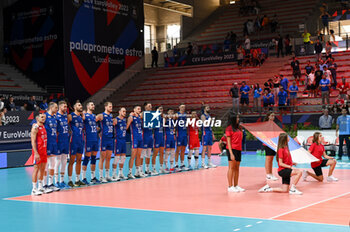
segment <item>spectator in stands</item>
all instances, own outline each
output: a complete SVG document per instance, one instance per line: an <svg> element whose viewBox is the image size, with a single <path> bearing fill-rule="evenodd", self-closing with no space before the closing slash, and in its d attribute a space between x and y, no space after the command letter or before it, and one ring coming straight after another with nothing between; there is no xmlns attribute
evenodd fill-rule
<svg viewBox="0 0 350 232"><path fill-rule="evenodd" d="M276 100L275 102L275 97L273 93L270 92L268 95L269 101L269 111L273 111L273 107L274 107Z"/></svg>
<svg viewBox="0 0 350 232"><path fill-rule="evenodd" d="M5 106L5 100L4 96L0 96L0 110L2 110Z"/></svg>
<svg viewBox="0 0 350 232"><path fill-rule="evenodd" d="M327 59L332 58L332 52L331 54L332 46L332 45L330 41L329 40L326 44L325 50L326 52L326 59L329 60Z"/></svg>
<svg viewBox="0 0 350 232"><path fill-rule="evenodd" d="M302 33L303 41L305 45L310 44L310 37L311 35L312 34L308 33L307 29L305 29L303 35Z"/></svg>
<svg viewBox="0 0 350 232"><path fill-rule="evenodd" d="M48 108L48 105L47 100L49 99L45 98L44 98L42 102L39 106L39 107L41 110L45 110L45 112Z"/></svg>
<svg viewBox="0 0 350 232"><path fill-rule="evenodd" d="M252 54L250 53L250 49L249 52L245 51L244 52L245 55L243 61L243 67L247 66L248 65L252 65Z"/></svg>
<svg viewBox="0 0 350 232"><path fill-rule="evenodd" d="M330 93L330 82L326 77L326 75L323 75L321 80L320 81L319 85L320 85L321 92L322 102L323 107L325 107L325 103L327 100L327 106L329 105L330 101L329 97Z"/></svg>
<svg viewBox="0 0 350 232"><path fill-rule="evenodd" d="M253 105L254 109L256 112L260 112L261 110L261 100L262 90L259 85L260 84L255 84L254 88L254 92Z"/></svg>
<svg viewBox="0 0 350 232"><path fill-rule="evenodd" d="M283 48L283 39L281 35L279 33L277 40L277 56L278 58L281 52L281 56L284 57Z"/></svg>
<svg viewBox="0 0 350 232"><path fill-rule="evenodd" d="M192 54L196 55L199 54L199 48L197 44L197 43L194 42L193 45L193 50Z"/></svg>
<svg viewBox="0 0 350 232"><path fill-rule="evenodd" d="M192 42L188 42L188 44L186 52L187 55L191 55L192 53L193 47L191 43Z"/></svg>
<svg viewBox="0 0 350 232"><path fill-rule="evenodd" d="M252 57L251 61L252 59L251 63L252 63L254 67L262 65L261 64L261 63L259 55L258 49L251 49L251 57Z"/></svg>
<svg viewBox="0 0 350 232"><path fill-rule="evenodd" d="M316 65L315 78L315 83L316 81L315 85L316 89L318 89L320 81L321 80L323 75L323 71L321 70L319 65Z"/></svg>
<svg viewBox="0 0 350 232"><path fill-rule="evenodd" d="M323 75L327 76L326 77L326 80L327 78L332 85L332 78L331 71L327 69L329 68L326 66L325 66L323 71Z"/></svg>
<svg viewBox="0 0 350 232"><path fill-rule="evenodd" d="M316 61L317 61L322 58L322 53L323 47L321 42L320 44L320 42L317 38L317 41L314 46L315 47L316 57L315 55Z"/></svg>
<svg viewBox="0 0 350 232"><path fill-rule="evenodd" d="M274 100L273 98L274 98L273 94L271 94L269 89L265 89L264 91L263 98L263 104L264 110L265 112L269 111L274 104ZM271 99L272 97L272 100ZM272 105L271 103L272 102Z"/></svg>
<svg viewBox="0 0 350 232"><path fill-rule="evenodd" d="M174 46L173 49L172 53L173 51L173 57L178 57L178 50L176 46Z"/></svg>
<svg viewBox="0 0 350 232"><path fill-rule="evenodd" d="M274 96L275 99L274 100L276 103L278 99L277 99L279 91L280 85L280 79L278 75L275 75L273 82L273 92L272 92Z"/></svg>
<svg viewBox="0 0 350 232"><path fill-rule="evenodd" d="M280 84L286 92L287 91L288 91L289 80L281 74L280 75L280 80L281 78Z"/></svg>
<svg viewBox="0 0 350 232"><path fill-rule="evenodd" d="M337 83L337 65L334 61L334 58L329 58L328 67L331 73L333 80L334 83Z"/></svg>
<svg viewBox="0 0 350 232"><path fill-rule="evenodd" d="M3 126L7 124L6 120L5 115L7 111L7 109L5 108L1 109L0 110L0 126Z"/></svg>
<svg viewBox="0 0 350 232"><path fill-rule="evenodd" d="M294 106L295 108L297 98L297 94L299 90L297 84L296 86L296 81L293 81L293 83L289 88L290 104L292 109L292 113L294 110Z"/></svg>
<svg viewBox="0 0 350 232"><path fill-rule="evenodd" d="M342 81L342 82L337 84L337 87L336 87L339 92L339 97L344 100L348 100L347 97L348 95L347 94L350 89L349 83L346 83L346 80L343 76Z"/></svg>
<svg viewBox="0 0 350 232"><path fill-rule="evenodd" d="M283 87L284 86L280 86L280 89L278 95L278 104L280 112L283 114L284 111L286 111L287 107L288 94Z"/></svg>
<svg viewBox="0 0 350 232"><path fill-rule="evenodd" d="M35 96L31 96L29 100L27 102L26 110L29 111L35 111L37 108L37 102L35 100Z"/></svg>
<svg viewBox="0 0 350 232"><path fill-rule="evenodd" d="M273 80L271 79L267 79L269 80L264 83L264 89L265 87L264 92L266 88L267 89L271 92L273 89Z"/></svg>
<svg viewBox="0 0 350 232"><path fill-rule="evenodd" d="M248 36L246 35L245 37L244 46L246 53L250 53L251 46L251 42Z"/></svg>
<svg viewBox="0 0 350 232"><path fill-rule="evenodd" d="M250 35L254 33L254 23L252 19L248 19L246 23L246 24L248 35Z"/></svg>
<svg viewBox="0 0 350 232"><path fill-rule="evenodd" d="M262 28L266 28L269 24L269 17L268 19L267 15L264 15L262 19L261 26L262 24Z"/></svg>
<svg viewBox="0 0 350 232"><path fill-rule="evenodd" d="M278 21L277 16L275 13L270 23L271 29L271 33L275 33L278 25Z"/></svg>
<svg viewBox="0 0 350 232"><path fill-rule="evenodd" d="M331 18L331 17L327 11L324 11L320 16L321 21L322 19L323 29L323 34L326 34L326 30L328 35L330 34L329 31L329 18Z"/></svg>
<svg viewBox="0 0 350 232"><path fill-rule="evenodd" d="M6 107L7 111L16 111L16 107L13 96L10 96L8 102L6 103Z"/></svg>
<svg viewBox="0 0 350 232"><path fill-rule="evenodd" d="M341 111L344 107L346 110L346 105L344 99L340 96L342 95L338 95L337 99L336 100L331 108L332 110L335 114L339 112L341 112Z"/></svg>
<svg viewBox="0 0 350 232"><path fill-rule="evenodd" d="M316 83L315 72L313 69L309 75L308 73L307 80L307 84L308 96L311 97L317 97L316 88Z"/></svg>
<svg viewBox="0 0 350 232"><path fill-rule="evenodd" d="M154 65L156 67L158 67L158 52L155 46L151 52L152 58L151 68L152 67L153 69Z"/></svg>
<svg viewBox="0 0 350 232"><path fill-rule="evenodd" d="M233 100L233 110L235 113L239 113L239 92L238 83L236 82L232 85L234 86L230 89L229 93Z"/></svg>
<svg viewBox="0 0 350 232"><path fill-rule="evenodd" d="M321 59L319 59L318 62L318 66L319 66L321 71L324 71L324 67L328 67L328 64L324 61Z"/></svg>
<svg viewBox="0 0 350 232"><path fill-rule="evenodd" d="M331 29L330 32L330 40L331 42L335 42L335 39L334 30Z"/></svg>
<svg viewBox="0 0 350 232"><path fill-rule="evenodd" d="M245 53L243 48L241 44L237 50L237 63L240 70L242 68L242 64L245 54L243 53Z"/></svg>
<svg viewBox="0 0 350 232"><path fill-rule="evenodd" d="M260 15L257 15L254 23L255 31L259 32L260 31L262 27L261 24L261 20L259 16Z"/></svg>
<svg viewBox="0 0 350 232"><path fill-rule="evenodd" d="M296 57L293 57L293 62L292 60L291 65L293 73L292 73L295 79L295 80L299 81L300 77L301 77L300 64L298 60L297 61Z"/></svg>
<svg viewBox="0 0 350 232"><path fill-rule="evenodd" d="M292 51L292 48L289 34L288 33L285 37L284 42L285 51L286 55L287 56L292 54L291 49Z"/></svg>
<svg viewBox="0 0 350 232"><path fill-rule="evenodd" d="M319 126L321 130L330 129L331 129L333 121L333 119L331 115L329 115L329 112L327 108L323 110L324 113L323 114L319 119Z"/></svg>
<svg viewBox="0 0 350 232"><path fill-rule="evenodd" d="M314 70L314 68L311 64L310 59L309 61L308 59L307 64L304 69L305 69L305 75L307 76L312 72L310 71Z"/></svg>
<svg viewBox="0 0 350 232"><path fill-rule="evenodd" d="M339 149L338 160L341 160L343 155L343 145L344 139L347 149L347 151L349 159L350 161L350 141L349 139L350 133L349 129L350 125L350 116L346 114L348 113L347 112L346 108L343 108L342 111L342 115L337 118L336 124L336 135L338 138L338 131L339 133Z"/></svg>
<svg viewBox="0 0 350 232"><path fill-rule="evenodd" d="M320 42L324 42L324 34L322 34L321 30L318 30L317 33L318 33L317 38Z"/></svg>
<svg viewBox="0 0 350 232"><path fill-rule="evenodd" d="M248 110L249 104L249 96L250 88L246 83L244 80L242 83L242 86L240 88L241 100L240 100L242 111L242 112L246 112Z"/></svg>
<svg viewBox="0 0 350 232"><path fill-rule="evenodd" d="M230 50L231 42L229 37L229 33L228 33L224 41L224 50L223 48L224 52L228 52Z"/></svg>

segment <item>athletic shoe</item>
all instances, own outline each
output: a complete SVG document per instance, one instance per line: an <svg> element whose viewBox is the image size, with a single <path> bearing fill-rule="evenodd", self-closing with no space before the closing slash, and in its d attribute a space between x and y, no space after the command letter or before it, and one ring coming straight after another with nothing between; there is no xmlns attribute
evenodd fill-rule
<svg viewBox="0 0 350 232"><path fill-rule="evenodd" d="M151 172L151 176L159 175L159 174L154 168Z"/></svg>
<svg viewBox="0 0 350 232"><path fill-rule="evenodd" d="M101 183L95 176L93 179L92 178L90 183L93 184L100 184Z"/></svg>
<svg viewBox="0 0 350 232"><path fill-rule="evenodd" d="M120 181L120 179L117 175L113 175L112 177L112 181L115 182Z"/></svg>
<svg viewBox="0 0 350 232"><path fill-rule="evenodd" d="M209 167L204 164L203 163L200 169L208 169Z"/></svg>
<svg viewBox="0 0 350 232"><path fill-rule="evenodd" d="M266 185L257 191L260 193L265 192L272 192L272 188L268 185Z"/></svg>
<svg viewBox="0 0 350 232"><path fill-rule="evenodd" d="M45 194L44 191L44 189L37 189L37 190L41 195L44 194Z"/></svg>
<svg viewBox="0 0 350 232"><path fill-rule="evenodd" d="M175 172L175 169L174 168L170 168L169 171L171 173Z"/></svg>
<svg viewBox="0 0 350 232"><path fill-rule="evenodd" d="M75 187L73 182L71 181L68 182L68 187L69 185L72 189L73 188Z"/></svg>
<svg viewBox="0 0 350 232"><path fill-rule="evenodd" d="M181 171L188 171L190 169L188 168L184 165L183 165L180 167Z"/></svg>
<svg viewBox="0 0 350 232"><path fill-rule="evenodd" d="M266 176L266 180L277 181L278 179L278 178L271 174L267 174Z"/></svg>
<svg viewBox="0 0 350 232"><path fill-rule="evenodd" d="M42 192L37 189L33 189L31 193L32 196L37 196L42 195Z"/></svg>
<svg viewBox="0 0 350 232"><path fill-rule="evenodd" d="M169 171L166 169L161 169L160 172L160 174L169 174Z"/></svg>
<svg viewBox="0 0 350 232"><path fill-rule="evenodd" d="M195 165L195 168L194 169L198 170L199 168L199 164Z"/></svg>
<svg viewBox="0 0 350 232"><path fill-rule="evenodd" d="M100 177L99 181L102 183L107 183L109 182L105 179L107 178L101 177Z"/></svg>
<svg viewBox="0 0 350 232"><path fill-rule="evenodd" d="M308 174L306 170L303 170L302 177L304 181L306 181L308 176Z"/></svg>
<svg viewBox="0 0 350 232"><path fill-rule="evenodd" d="M131 173L130 172L127 176L128 179L135 179L136 177Z"/></svg>
<svg viewBox="0 0 350 232"><path fill-rule="evenodd" d="M85 177L82 181L82 183L83 183L87 186L89 186L89 183Z"/></svg>
<svg viewBox="0 0 350 232"><path fill-rule="evenodd" d="M239 191L236 187L232 186L228 188L228 192L238 193Z"/></svg>
<svg viewBox="0 0 350 232"><path fill-rule="evenodd" d="M208 165L209 168L216 168L217 166L218 165L214 165L214 164L210 162Z"/></svg>
<svg viewBox="0 0 350 232"><path fill-rule="evenodd" d="M71 187L64 182L61 182L60 185L62 189L71 189Z"/></svg>
<svg viewBox="0 0 350 232"><path fill-rule="evenodd" d="M295 188L296 187L292 187L289 191L289 194L292 195L302 195L303 193Z"/></svg>
<svg viewBox="0 0 350 232"><path fill-rule="evenodd" d="M58 188L63 189L65 188L63 187L62 187L60 182L56 182L55 186Z"/></svg>
<svg viewBox="0 0 350 232"><path fill-rule="evenodd" d="M144 174L143 172L141 173L148 176L151 175L151 171L150 170L146 170Z"/></svg>
<svg viewBox="0 0 350 232"><path fill-rule="evenodd" d="M76 187L80 187L82 182L80 180L75 182L74 183L75 188Z"/></svg>
<svg viewBox="0 0 350 232"><path fill-rule="evenodd" d="M107 177L105 178L107 182L112 182L112 178L111 177Z"/></svg>
<svg viewBox="0 0 350 232"><path fill-rule="evenodd" d="M183 170L177 166L175 168L175 172L181 172Z"/></svg>
<svg viewBox="0 0 350 232"><path fill-rule="evenodd" d="M125 180L129 178L125 177L123 173L119 173L119 176L118 176L120 180Z"/></svg>
<svg viewBox="0 0 350 232"><path fill-rule="evenodd" d="M245 192L246 190L237 185L235 188L238 190L240 191L238 192Z"/></svg>
<svg viewBox="0 0 350 232"><path fill-rule="evenodd" d="M47 187L54 191L60 191L60 188L57 187L53 184L52 184L49 186Z"/></svg>
<svg viewBox="0 0 350 232"><path fill-rule="evenodd" d="M190 164L187 168L189 169L187 170L193 170L193 169Z"/></svg>
<svg viewBox="0 0 350 232"><path fill-rule="evenodd" d="M52 193L54 191L46 185L44 186L42 192L43 190L44 194Z"/></svg>
<svg viewBox="0 0 350 232"><path fill-rule="evenodd" d="M142 178L148 177L148 174L146 174L142 172L140 174L141 179Z"/></svg>
<svg viewBox="0 0 350 232"><path fill-rule="evenodd" d="M338 181L338 178L337 178L333 176L328 176L327 179L328 182L331 182L336 181L334 182Z"/></svg>

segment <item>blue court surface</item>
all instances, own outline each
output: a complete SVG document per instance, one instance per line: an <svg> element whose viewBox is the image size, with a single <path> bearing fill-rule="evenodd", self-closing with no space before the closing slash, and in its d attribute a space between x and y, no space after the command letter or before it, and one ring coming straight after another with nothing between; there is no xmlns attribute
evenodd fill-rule
<svg viewBox="0 0 350 232"><path fill-rule="evenodd" d="M32 167L24 168L0 169L0 176L1 187L0 192L0 231L24 231L28 232L45 231L53 232L84 231L179 231L228 231L293 232L299 231L336 232L349 232L349 225L332 224L326 221L322 223L282 220L262 217L252 218L248 217L226 216L219 215L221 210L206 214L168 211L164 210L150 210L122 207L110 207L91 205L70 204L50 202L23 201L10 198L29 195L31 191L31 177ZM265 157L256 155L250 152L244 155L242 159L242 169L253 167L260 168L264 167ZM180 176L180 174L170 174L157 177L159 181L153 187L154 191L162 191L163 181L168 175ZM183 195L178 195L180 205L183 198L199 198L203 196L187 195L190 190L182 189ZM337 169L347 171L350 167L350 162L346 159L338 164ZM215 156L212 160L221 166L227 166L227 158ZM205 172L209 170L200 170L183 173L186 178L191 182L191 173ZM84 187L78 190L67 190L53 194L65 194L62 192L76 191L84 195ZM279 201L275 206L257 205L257 208L264 207L267 212L273 207L278 207ZM340 213L347 214L350 220L350 204L346 210ZM231 198L227 203L234 208L235 200ZM138 200L134 193L130 192L130 200ZM90 192L88 198L102 197ZM222 186L222 196L226 196L226 186ZM350 198L349 189L341 195ZM138 181L146 182L155 177L149 177ZM118 182L105 184L105 186L122 184ZM265 195L271 199L279 194ZM181 183L175 183L180 190L182 188ZM218 174L217 178L222 179L226 177ZM118 201L118 194L112 195L113 197ZM244 197L239 197L237 201L244 201ZM205 202L197 208L206 207ZM308 165L300 165L301 168L308 168ZM144 199L148 201L153 197L148 196ZM305 194L298 199L303 201ZM202 184L207 185L205 177ZM153 198L154 202L158 202L158 198ZM249 201L251 197L247 197L245 201ZM226 200L222 199L216 199L221 202ZM128 172L125 166L124 173ZM287 202L289 196L285 195ZM226 167L221 168L226 172ZM309 207L307 202L304 207ZM132 180L127 182L133 184ZM260 196L256 191L256 196ZM101 193L106 195L111 193Z"/></svg>

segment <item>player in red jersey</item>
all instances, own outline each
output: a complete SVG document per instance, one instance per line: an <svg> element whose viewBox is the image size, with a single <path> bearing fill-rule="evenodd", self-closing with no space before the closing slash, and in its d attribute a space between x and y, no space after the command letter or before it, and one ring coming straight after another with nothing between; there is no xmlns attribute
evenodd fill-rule
<svg viewBox="0 0 350 232"><path fill-rule="evenodd" d="M188 162L188 169L192 169L191 164L191 160L193 152L194 154L195 160L195 164L194 168L198 169L199 151L200 146L199 135L199 129L196 124L197 120L199 119L196 111L192 109L191 114L191 123L189 127L189 145Z"/></svg>
<svg viewBox="0 0 350 232"><path fill-rule="evenodd" d="M47 161L47 133L44 125L46 118L46 114L39 114L36 118L36 123L33 124L31 131L31 136L32 154L34 157L34 170L32 176L32 185L33 183L32 195L38 196L43 194L52 192L53 190L46 188L44 191L43 184L43 178ZM37 184L38 179L39 179L38 188ZM39 174L39 178L38 177Z"/></svg>

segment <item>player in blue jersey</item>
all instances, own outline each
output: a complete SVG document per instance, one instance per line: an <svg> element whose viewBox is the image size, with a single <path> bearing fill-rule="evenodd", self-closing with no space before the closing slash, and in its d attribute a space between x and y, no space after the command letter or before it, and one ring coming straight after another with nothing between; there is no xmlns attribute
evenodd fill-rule
<svg viewBox="0 0 350 232"><path fill-rule="evenodd" d="M176 143L175 134L175 129L174 125L175 119L174 111L173 109L169 109L168 108L166 117L164 117L165 138L165 148L166 146L165 153L165 157L164 162L165 170L168 171L173 172L174 170L175 147ZM168 162L168 158L170 155L170 168L169 170L167 164Z"/></svg>
<svg viewBox="0 0 350 232"><path fill-rule="evenodd" d="M177 122L177 126L176 131L177 147L175 155L175 160L176 164L175 167L175 171L188 171L189 169L184 165L185 152L188 142L188 137L186 121L187 123L187 115L185 110L186 108L184 104L179 105L179 111L176 115ZM180 154L180 156L181 164L179 169L178 165L178 160Z"/></svg>
<svg viewBox="0 0 350 232"><path fill-rule="evenodd" d="M202 153L202 168L206 168L204 169L211 168L215 168L216 166L211 161L211 153L213 142L214 139L215 141L215 137L213 133L212 134L212 129L209 122L209 126L204 126L204 121L209 120L211 120L211 118L209 114L210 110L210 107L207 105L205 105L203 114L201 115L201 119L203 123L202 130L202 144L203 148ZM205 155L207 151L208 161L208 165L209 166L205 165Z"/></svg>
<svg viewBox="0 0 350 232"><path fill-rule="evenodd" d="M114 149L114 125L112 112L113 108L113 104L110 102L105 102L104 107L105 105L105 111L97 116L97 120L101 122L101 149L99 165L99 172L100 180L102 183L106 183L112 181L112 180L109 174L110 164L111 157ZM105 167L105 178L103 175L103 170Z"/></svg>
<svg viewBox="0 0 350 232"><path fill-rule="evenodd" d="M153 146L154 142L153 133L153 128L146 128L143 122L142 126L143 130L143 149L141 153L141 166L143 166L143 158L145 158L146 162L145 174L148 175L158 175L158 174L154 168L152 171L153 171L151 174L150 167L150 162L152 151ZM144 110L147 111L152 111L152 104L148 102L145 102L144 105ZM155 164L154 167L155 168Z"/></svg>
<svg viewBox="0 0 350 232"><path fill-rule="evenodd" d="M160 114L161 119L161 123L159 128L155 128L154 131L154 149L152 159L153 168L155 168L156 164L156 158L159 152L160 171L161 174L165 174L169 173L166 169L165 171L164 160L164 154L165 140L164 136L163 117L163 107L161 106L157 106L156 109L161 115Z"/></svg>
<svg viewBox="0 0 350 232"><path fill-rule="evenodd" d="M119 110L119 114L115 119L116 122L115 127L116 140L115 141L115 156L114 161L112 166L113 168L112 174L113 172L112 180L115 181L122 180L126 179L126 178L123 173L123 169L126 158L126 128L127 124L126 121L126 110L123 106ZM117 168L119 162L119 175L117 175Z"/></svg>
<svg viewBox="0 0 350 232"><path fill-rule="evenodd" d="M48 107L48 111L44 114L46 114L46 119L44 125L47 132L47 151L48 159L47 166L49 176L48 181L49 182L46 182L47 176L47 174L45 174L44 179L44 185L45 183L44 189L49 188L54 191L58 191L61 189L56 187L53 183L54 183L54 175L55 161L55 157L57 154L57 127L56 114L58 110L58 107L56 103L52 102L50 102Z"/></svg>
<svg viewBox="0 0 350 232"><path fill-rule="evenodd" d="M57 114L56 113L57 125L57 131L58 137L57 141L58 147L58 154L56 157L55 167L55 171L56 187L63 189L69 188L71 187L66 184L65 185L64 179L65 171L67 163L67 159L69 152L69 139L70 135L69 132L69 128L67 114L67 103L64 101L60 101L58 104L59 110ZM59 179L59 168L60 170L60 182Z"/></svg>
<svg viewBox="0 0 350 232"><path fill-rule="evenodd" d="M142 171L141 166L141 154L143 146L142 127L141 108L142 107L138 105L134 106L133 112L130 115L127 122L127 130L130 126L131 130L132 142L132 148L131 157L129 161L129 168L128 179L133 179L136 177L145 177L145 176ZM132 170L134 161L135 159L135 163L136 169L135 176L132 175Z"/></svg>
<svg viewBox="0 0 350 232"><path fill-rule="evenodd" d="M95 172L96 168L96 156L99 149L98 133L98 129L96 121L96 115L93 113L95 109L95 107L94 103L90 101L86 105L87 111L84 115L85 140L85 152L83 161L82 172L82 182L88 185L89 183L86 178L87 165L88 165L90 158L91 160L91 184L97 184L101 182L96 178Z"/></svg>
<svg viewBox="0 0 350 232"><path fill-rule="evenodd" d="M74 111L68 117L68 122L70 126L72 132L70 142L70 158L68 168L68 176L69 180L68 185L71 187L78 186L76 187L83 186L87 185L81 181L80 178L81 167L82 155L84 149L83 132L84 128L83 117L83 108L81 102L76 102L74 105ZM76 180L73 185L72 179L73 167L75 160L76 162L75 170L76 172Z"/></svg>

